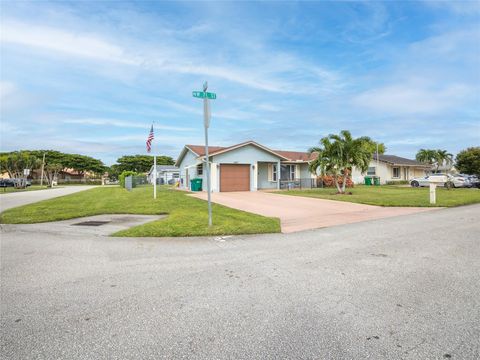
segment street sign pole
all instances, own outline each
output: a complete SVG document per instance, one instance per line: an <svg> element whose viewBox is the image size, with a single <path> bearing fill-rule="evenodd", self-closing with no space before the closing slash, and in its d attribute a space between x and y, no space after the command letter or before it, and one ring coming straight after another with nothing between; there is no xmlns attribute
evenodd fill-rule
<svg viewBox="0 0 480 360"><path fill-rule="evenodd" d="M203 99L204 115L204 123L205 145L205 159L206 169L207 185L208 207L208 214L209 216L208 225L212 227L212 216L211 193L210 165L209 159L208 140L208 130L210 122L211 113L209 99L214 100L216 99L216 94L214 93L207 92L208 87L208 83L206 81L203 86L203 91L193 91L192 93L193 97L199 98Z"/></svg>
<svg viewBox="0 0 480 360"><path fill-rule="evenodd" d="M209 104L207 96L203 97L204 107L204 122L205 144L206 167L207 185L208 207L208 227L212 226L212 215L211 194L211 190L210 167L209 159L208 138L208 129L210 121L210 117ZM203 86L203 90L205 94L208 87L208 83L206 81Z"/></svg>

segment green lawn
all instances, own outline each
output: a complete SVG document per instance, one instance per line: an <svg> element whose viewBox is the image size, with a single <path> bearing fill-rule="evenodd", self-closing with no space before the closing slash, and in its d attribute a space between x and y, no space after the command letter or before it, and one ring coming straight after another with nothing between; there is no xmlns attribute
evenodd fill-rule
<svg viewBox="0 0 480 360"><path fill-rule="evenodd" d="M158 191L157 199L153 200L153 191L152 186L135 188L131 193L119 187L101 187L8 210L0 214L0 222L13 224L24 223L35 223L69 219L79 217L103 214L117 214L121 213L136 214L168 214L167 218L142 225L118 232L115 236L155 237L168 236L192 236L238 234L267 233L280 232L280 223L278 219L265 217L213 204L213 226L208 228L207 202L189 196L183 192L162 187Z"/></svg>
<svg viewBox="0 0 480 360"><path fill-rule="evenodd" d="M3 194L17 192L31 191L40 190L44 190L51 189L46 186L34 185L33 185L23 189L19 189L12 187L0 188L0 195Z"/></svg>
<svg viewBox="0 0 480 360"><path fill-rule="evenodd" d="M288 195L310 197L350 202L373 205L386 206L428 207L430 206L447 207L463 205L476 203L480 203L480 189L454 189L448 190L441 187L437 188L437 204L432 206L429 202L429 188L417 188L394 186L366 186L360 185L348 190L353 195L335 195L336 189L332 188L301 190L280 191L276 193Z"/></svg>

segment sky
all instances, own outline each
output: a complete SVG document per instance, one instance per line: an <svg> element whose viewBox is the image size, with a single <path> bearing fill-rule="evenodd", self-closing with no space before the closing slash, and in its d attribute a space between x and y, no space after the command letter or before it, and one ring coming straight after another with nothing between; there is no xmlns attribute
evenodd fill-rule
<svg viewBox="0 0 480 360"><path fill-rule="evenodd" d="M420 148L445 149L454 154L468 146L480 146L480 2L474 1L297 2L224 2L156 2L86 1L52 2L0 1L0 69L1 151L25 149L51 149L94 156L111 165L121 155L146 154L145 142L152 122L155 128L154 152L176 158L185 144L203 144L203 101L192 97L192 91L200 90L205 80L218 98L212 101L212 118L209 133L209 145L228 146L251 139L273 149L306 151L326 135L348 129L355 136L367 136L386 145L388 154L413 158Z"/></svg>

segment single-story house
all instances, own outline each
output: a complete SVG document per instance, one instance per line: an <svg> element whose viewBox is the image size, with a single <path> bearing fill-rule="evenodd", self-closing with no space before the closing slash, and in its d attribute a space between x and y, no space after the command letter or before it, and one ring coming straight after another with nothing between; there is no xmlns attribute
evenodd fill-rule
<svg viewBox="0 0 480 360"><path fill-rule="evenodd" d="M352 172L352 179L355 184L360 184L364 182L364 176L379 176L381 184L384 184L388 182L401 181L409 181L417 177L422 177L431 170L431 166L421 163L417 161L393 155L378 155L378 160L375 153L366 174L362 174L358 169L354 168Z"/></svg>
<svg viewBox="0 0 480 360"><path fill-rule="evenodd" d="M167 184L172 180L174 181L179 179L179 175L180 171L179 168L173 165L157 165L157 184ZM154 166L152 165L147 176L149 183L154 184Z"/></svg>
<svg viewBox="0 0 480 360"><path fill-rule="evenodd" d="M308 168L312 155L307 152L302 152L274 150L253 141L247 141L242 143L227 147L209 146L209 157L211 185L212 192L243 191L254 191L262 189L278 189L291 186L300 187L311 187L316 177L311 174ZM175 164L180 170L180 188L190 189L192 179L199 178L203 179L203 189L206 189L205 147L200 145L186 145L181 152Z"/></svg>

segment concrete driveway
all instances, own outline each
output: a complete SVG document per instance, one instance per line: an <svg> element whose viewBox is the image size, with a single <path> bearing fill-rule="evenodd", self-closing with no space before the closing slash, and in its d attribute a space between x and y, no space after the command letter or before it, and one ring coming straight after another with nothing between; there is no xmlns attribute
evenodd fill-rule
<svg viewBox="0 0 480 360"><path fill-rule="evenodd" d="M61 196L68 195L78 192L94 188L96 186L69 186L50 189L42 190L28 191L12 193L2 194L0 196L0 212L4 211L8 209L28 204Z"/></svg>
<svg viewBox="0 0 480 360"><path fill-rule="evenodd" d="M289 234L271 234L214 238L116 238L77 233L64 235L42 224L0 226L1 235L0 350L2 359L275 359L406 359L479 359L480 317L480 238L480 204Z"/></svg>
<svg viewBox="0 0 480 360"><path fill-rule="evenodd" d="M286 233L370 220L434 210L434 208L400 207L383 207L328 200L277 194L266 192L258 191L256 192L234 192L212 193L213 202L237 209L270 217L280 217L282 232ZM206 200L208 195L204 192L194 194L191 196Z"/></svg>

